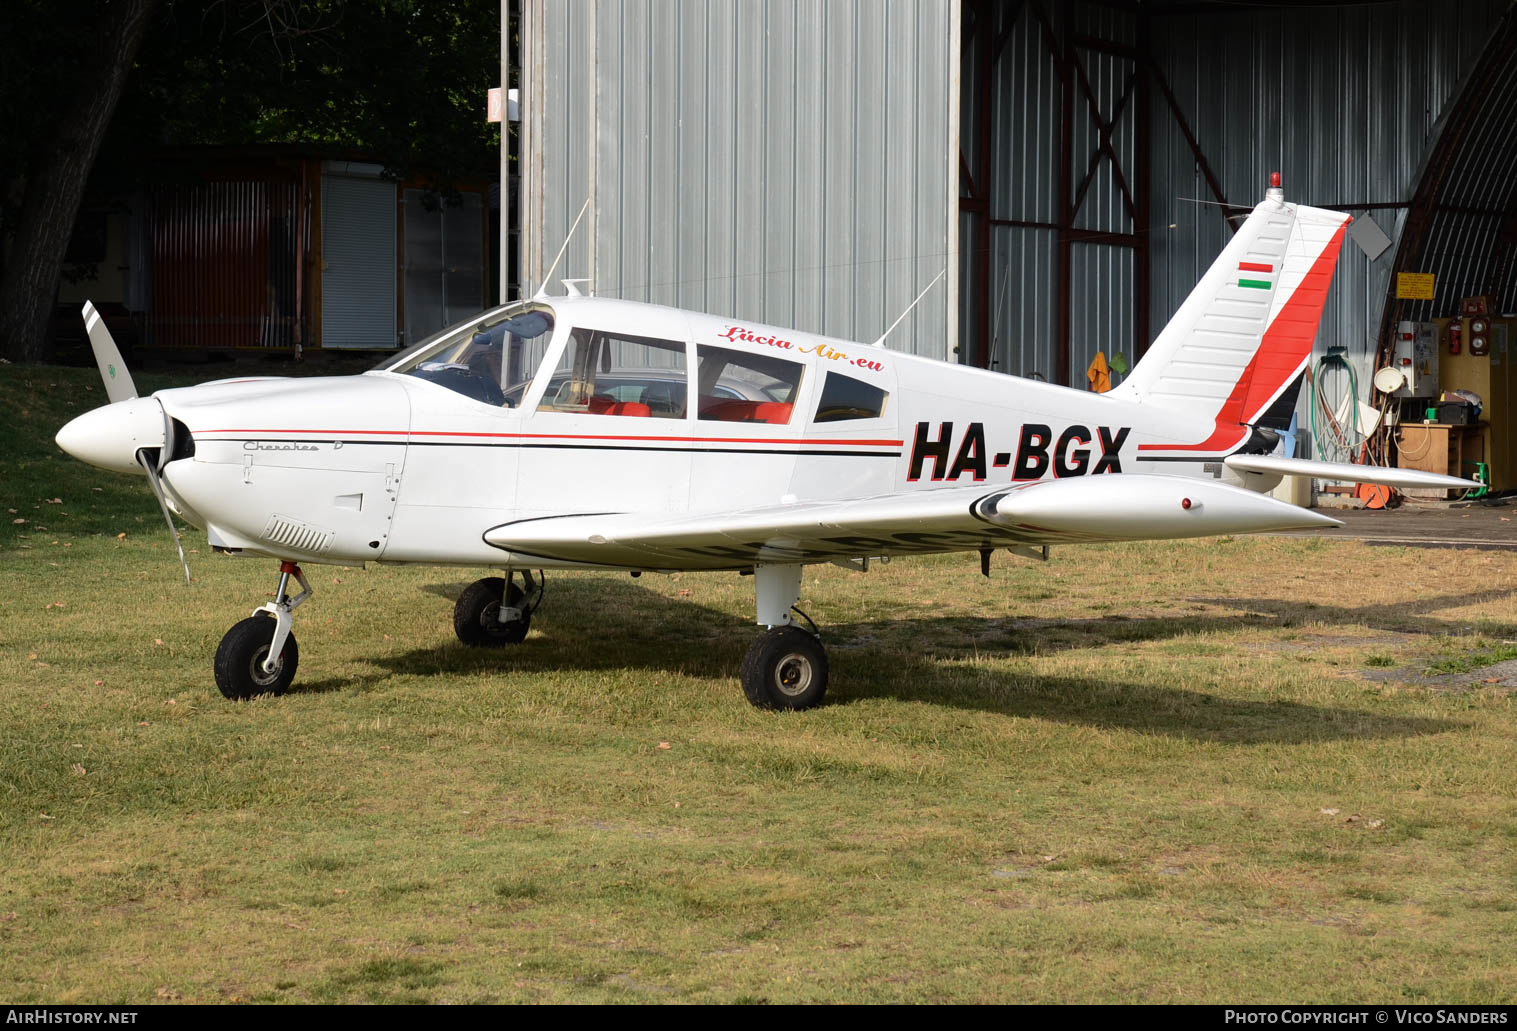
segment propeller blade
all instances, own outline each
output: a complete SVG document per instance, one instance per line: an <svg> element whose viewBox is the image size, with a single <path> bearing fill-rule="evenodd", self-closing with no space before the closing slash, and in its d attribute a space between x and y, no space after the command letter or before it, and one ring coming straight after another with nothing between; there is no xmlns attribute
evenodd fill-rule
<svg viewBox="0 0 1517 1031"><path fill-rule="evenodd" d="M175 433L172 419L165 410L163 414L164 432L164 443L160 449L156 464L157 472L161 475L165 467L168 463L174 451L175 443Z"/></svg>
<svg viewBox="0 0 1517 1031"><path fill-rule="evenodd" d="M153 449L143 448L136 452L137 460L144 470L165 518L180 559L186 578L187 586L191 584L191 577L179 533L174 524L159 477L158 459L148 453Z"/></svg>
<svg viewBox="0 0 1517 1031"><path fill-rule="evenodd" d="M92 302L86 301L82 310L86 329L110 402L132 399L138 396L134 383L123 361L117 345Z"/></svg>

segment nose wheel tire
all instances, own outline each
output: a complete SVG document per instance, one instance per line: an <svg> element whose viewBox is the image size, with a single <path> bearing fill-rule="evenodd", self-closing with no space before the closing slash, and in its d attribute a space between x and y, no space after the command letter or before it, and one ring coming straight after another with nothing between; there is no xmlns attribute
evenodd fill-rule
<svg viewBox="0 0 1517 1031"><path fill-rule="evenodd" d="M524 608L525 594L515 583L508 584L502 577L491 577L478 580L463 591L455 606L454 619L455 634L463 644L473 647L501 647L519 643L527 636L531 621L531 611ZM519 618L503 622L498 618L503 597L508 608L515 608L523 612Z"/></svg>
<svg viewBox="0 0 1517 1031"><path fill-rule="evenodd" d="M815 636L797 627L790 626L768 630L753 643L742 662L740 677L745 695L752 704L761 708L779 710L801 710L810 708L820 703L826 691L828 676L828 663L824 647Z"/></svg>
<svg viewBox="0 0 1517 1031"><path fill-rule="evenodd" d="M217 686L226 698L238 700L264 695L283 695L293 681L298 664L298 647L293 634L288 636L272 672L265 672L263 665L268 655L275 629L275 620L266 614L259 614L236 623L222 639L214 660L214 673Z"/></svg>

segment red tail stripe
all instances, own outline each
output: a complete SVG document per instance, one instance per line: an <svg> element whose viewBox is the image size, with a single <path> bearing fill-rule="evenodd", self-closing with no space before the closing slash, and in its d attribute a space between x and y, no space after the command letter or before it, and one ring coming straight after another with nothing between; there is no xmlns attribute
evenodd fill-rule
<svg viewBox="0 0 1517 1031"><path fill-rule="evenodd" d="M1257 418L1272 399L1304 366L1309 357L1346 230L1344 222L1321 252L1285 305L1266 329L1260 346L1216 416L1214 432L1206 441L1188 445L1140 444L1138 450L1187 451L1216 451L1241 443L1248 433L1239 426Z"/></svg>

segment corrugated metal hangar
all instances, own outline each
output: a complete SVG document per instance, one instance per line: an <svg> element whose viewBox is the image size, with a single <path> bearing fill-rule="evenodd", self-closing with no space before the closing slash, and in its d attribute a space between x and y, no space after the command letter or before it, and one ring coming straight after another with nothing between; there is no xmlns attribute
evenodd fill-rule
<svg viewBox="0 0 1517 1031"><path fill-rule="evenodd" d="M589 278L596 293L687 307L863 340L874 339L939 272L947 272L886 346L1064 383L1080 383L1095 352L1138 357L1221 249L1236 219L1262 197L1270 171L1282 172L1288 199L1350 211L1362 231L1374 223L1391 241L1376 256L1372 230L1345 247L1317 347L1340 346L1366 384L1398 321L1452 315L1460 297L1484 293L1503 311L1512 308L1517 216L1513 113L1517 108L1517 19L1509 0L1225 3L1172 0L1055 3L1050 0L867 0L709 2L521 0L521 290L535 290L585 201L589 210L555 277ZM1434 301L1397 301L1395 272L1433 273Z"/></svg>
<svg viewBox="0 0 1517 1031"><path fill-rule="evenodd" d="M70 253L74 261L96 265L95 277L60 284L58 321L68 335L80 333L79 304L93 300L116 333L134 348L166 353L239 352L302 354L306 350L390 350L413 343L489 304L490 190L484 182L456 182L454 203L431 202L424 182L387 179L381 164L331 153L332 148L280 144L192 148L155 154L149 185L109 208L84 213Z"/></svg>

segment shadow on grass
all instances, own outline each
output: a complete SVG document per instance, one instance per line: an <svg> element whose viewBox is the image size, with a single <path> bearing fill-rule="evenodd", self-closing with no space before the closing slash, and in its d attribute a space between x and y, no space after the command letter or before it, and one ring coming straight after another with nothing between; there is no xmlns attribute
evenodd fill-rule
<svg viewBox="0 0 1517 1031"><path fill-rule="evenodd" d="M1277 599L1197 598L1197 602L1229 607L1249 613L1249 618L1267 626L1280 625L1286 621L1355 625L1362 625L1373 629L1416 634L1446 634L1455 628L1444 621L1420 618L1432 613L1510 598L1517 593L1517 588L1473 591L1428 597L1391 604L1355 607L1288 602ZM1459 628L1506 636L1517 636L1517 624L1485 619L1462 620Z"/></svg>
<svg viewBox="0 0 1517 1031"><path fill-rule="evenodd" d="M1048 677L961 663L968 651L991 661L1122 641L1149 640L1252 625L1287 626L1284 603L1234 600L1216 602L1255 612L1247 618L1185 617L1144 620L1094 620L1021 627L1014 621L948 617L849 624L823 631L831 646L832 706L883 697L1087 726L1117 728L1197 740L1245 744L1411 737L1460 729L1461 723L1283 701L1233 699L1187 688L1083 677ZM455 643L373 658L372 663L391 673L418 676L493 673L508 675L547 670L644 670L736 678L742 656L757 631L751 624L689 602L666 598L633 584L604 579L578 582L558 580L558 609L540 614L526 643L497 651L470 649ZM1378 626L1404 607L1313 609L1312 621ZM428 593L455 598L464 585L428 586ZM1445 607L1468 604L1481 597L1442 598ZM348 682L360 688L383 675ZM962 646L966 630L975 636L971 647ZM1395 629L1407 629L1407 618L1396 617ZM1425 611L1441 607L1429 598Z"/></svg>

